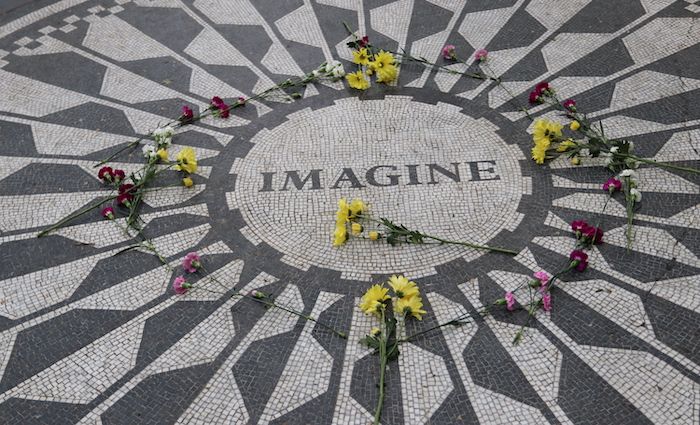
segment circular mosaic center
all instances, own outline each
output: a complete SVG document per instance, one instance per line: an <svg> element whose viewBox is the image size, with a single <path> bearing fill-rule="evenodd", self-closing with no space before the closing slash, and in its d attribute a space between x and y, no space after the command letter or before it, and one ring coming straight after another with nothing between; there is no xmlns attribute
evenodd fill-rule
<svg viewBox="0 0 700 425"><path fill-rule="evenodd" d="M248 231L285 254L285 259L296 265L314 265L342 271L347 275L358 275L410 272L412 276L431 270L435 266L465 255L472 259L481 254L462 247L442 245L418 246L404 245L393 247L383 242L352 238L342 247L332 248L334 217L338 198L359 198L369 204L371 216L389 218L410 228L445 238L486 244L503 229L512 226L518 215L516 211L524 188L519 162L523 155L517 147L506 144L496 133L497 128L485 119L475 119L462 113L458 107L447 104L433 105L415 101L408 97L389 97L382 100L360 100L353 98L336 101L336 105L317 110L305 110L291 115L288 121L271 130L258 133L251 141L255 145L244 159L236 161L232 171L237 175L235 200L249 227Z"/></svg>

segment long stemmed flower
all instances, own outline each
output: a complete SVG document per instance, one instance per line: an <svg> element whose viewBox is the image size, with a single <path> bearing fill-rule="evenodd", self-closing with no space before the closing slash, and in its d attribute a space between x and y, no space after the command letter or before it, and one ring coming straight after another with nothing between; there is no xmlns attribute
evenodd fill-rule
<svg viewBox="0 0 700 425"><path fill-rule="evenodd" d="M201 272L206 274L206 279L217 284L222 288L221 292L207 288L203 285L197 285L187 282L186 278L182 275L175 278L172 286L175 293L181 295L189 291L198 289L222 295L226 294L231 288L207 271L199 255L195 252L190 252L182 259L182 268L185 273L192 274ZM245 293L238 291L230 295L233 297L243 297L264 305L269 308L276 308L315 323L325 328L341 338L346 339L347 334L338 330L331 326L311 316L295 310L287 306L275 302L272 296L261 291L254 290L249 293Z"/></svg>
<svg viewBox="0 0 700 425"><path fill-rule="evenodd" d="M336 224L333 245L339 246L345 243L351 235L358 237L364 237L371 240L382 240L393 246L401 243L422 245L427 244L434 244L443 245L447 244L464 246L473 249L490 251L513 255L517 255L516 251L504 248L476 244L469 242L452 240L410 229L387 218L375 219L369 215L366 204L362 200L354 199L349 203L343 198L338 201L338 209L336 213ZM366 237L362 235L367 229L360 223L364 221L375 224L377 229L366 231Z"/></svg>
<svg viewBox="0 0 700 425"><path fill-rule="evenodd" d="M377 351L380 360L379 391L374 417L374 425L380 424L385 394L385 377L387 364L399 356L399 345L402 341L399 337L403 332L396 327L403 325L407 319L413 318L419 320L426 313L423 309L422 299L417 284L402 275L394 275L386 283L391 287L393 297L389 295L389 288L384 287L384 283L371 286L362 297L359 307L365 313L379 319L379 327L373 328L360 342ZM393 315L390 309L393 305Z"/></svg>

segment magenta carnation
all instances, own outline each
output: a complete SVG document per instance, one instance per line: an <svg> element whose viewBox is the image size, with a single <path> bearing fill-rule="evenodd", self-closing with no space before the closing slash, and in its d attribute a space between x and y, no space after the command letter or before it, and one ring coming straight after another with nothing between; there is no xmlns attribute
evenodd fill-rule
<svg viewBox="0 0 700 425"><path fill-rule="evenodd" d="M587 227L591 227L583 220L576 220L571 223L571 227L574 232L583 232Z"/></svg>
<svg viewBox="0 0 700 425"><path fill-rule="evenodd" d="M444 58L445 59L449 60L450 59L455 59L456 55L455 54L455 46L450 44L443 46L441 53Z"/></svg>
<svg viewBox="0 0 700 425"><path fill-rule="evenodd" d="M113 169L110 167L106 166L101 168L98 172L98 178L106 182L111 182L113 178Z"/></svg>
<svg viewBox="0 0 700 425"><path fill-rule="evenodd" d="M540 281L542 287L546 287L550 279L550 275L547 273L543 271L539 271L534 274L534 277Z"/></svg>
<svg viewBox="0 0 700 425"><path fill-rule="evenodd" d="M193 273L197 271L201 266L200 259L199 255L195 252L191 252L186 255L183 259L182 265L184 270L185 270L189 273Z"/></svg>
<svg viewBox="0 0 700 425"><path fill-rule="evenodd" d="M576 109L576 103L574 99L566 99L562 104L564 108L570 111L574 112Z"/></svg>
<svg viewBox="0 0 700 425"><path fill-rule="evenodd" d="M175 293L179 295L185 294L187 291L191 286L190 284L186 282L185 278L182 276L177 276L173 282L172 286Z"/></svg>
<svg viewBox="0 0 700 425"><path fill-rule="evenodd" d="M102 209L101 214L104 218L111 219L115 218L114 217L114 210L113 208L108 206Z"/></svg>
<svg viewBox="0 0 700 425"><path fill-rule="evenodd" d="M115 169L112 174L113 176L114 181L117 183L119 183L124 180L126 176L124 171L120 169Z"/></svg>
<svg viewBox="0 0 700 425"><path fill-rule="evenodd" d="M584 252L580 250L573 250L570 255L570 259L577 270L581 272L585 271L588 265L588 255Z"/></svg>
<svg viewBox="0 0 700 425"><path fill-rule="evenodd" d="M603 184L602 189L607 192L612 193L621 190L622 186L622 182L619 180L613 177L611 177Z"/></svg>

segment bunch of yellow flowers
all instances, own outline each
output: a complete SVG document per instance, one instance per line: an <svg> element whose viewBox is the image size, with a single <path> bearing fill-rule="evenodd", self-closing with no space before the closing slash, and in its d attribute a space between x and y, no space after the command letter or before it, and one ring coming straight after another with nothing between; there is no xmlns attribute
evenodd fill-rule
<svg viewBox="0 0 700 425"><path fill-rule="evenodd" d="M191 147L186 147L179 152L176 157L177 163L174 168L179 171L183 171L185 173L185 177L182 180L183 186L190 187L194 184L193 181L189 175L195 173L198 167L195 152Z"/></svg>
<svg viewBox="0 0 700 425"><path fill-rule="evenodd" d="M363 226L356 221L367 209L366 205L361 199L353 199L349 204L345 198L341 198L338 202L338 209L336 212L336 224L334 232L334 237L333 246L337 247L342 245L348 240L348 223L350 226L350 231L355 235L359 235L363 230Z"/></svg>
<svg viewBox="0 0 700 425"><path fill-rule="evenodd" d="M368 48L364 47L357 50L353 51L353 62L361 67L358 71L345 75L350 87L360 90L366 90L371 86L369 76L376 73L376 82L388 84L395 80L398 74L398 69L395 64L395 58L391 53L381 50L373 56Z"/></svg>
<svg viewBox="0 0 700 425"><path fill-rule="evenodd" d="M399 315L412 316L418 320L421 320L426 311L422 309L423 305L418 286L415 282L411 281L403 275L393 275L387 282L393 292L394 298L388 295L389 289L382 285L376 284L370 287L361 299L360 308L364 313L378 315L385 305L385 301L391 298L394 307L394 311Z"/></svg>
<svg viewBox="0 0 700 425"><path fill-rule="evenodd" d="M553 142L559 141L562 136L562 125L558 123L544 119L539 119L534 122L533 136L534 146L532 149L532 157L537 164L543 164L548 150Z"/></svg>

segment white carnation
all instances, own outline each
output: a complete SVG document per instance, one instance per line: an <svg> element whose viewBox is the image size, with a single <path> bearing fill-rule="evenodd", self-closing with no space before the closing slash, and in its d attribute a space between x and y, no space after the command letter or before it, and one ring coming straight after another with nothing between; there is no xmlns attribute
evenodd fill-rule
<svg viewBox="0 0 700 425"><path fill-rule="evenodd" d="M144 145L142 149L143 154L145 158L150 159L157 157L157 152L155 147L154 146L149 144L150 145Z"/></svg>
<svg viewBox="0 0 700 425"><path fill-rule="evenodd" d="M633 189L630 189L630 196L631 194L634 198L635 202L640 202L642 198L642 192L635 188L631 188Z"/></svg>

